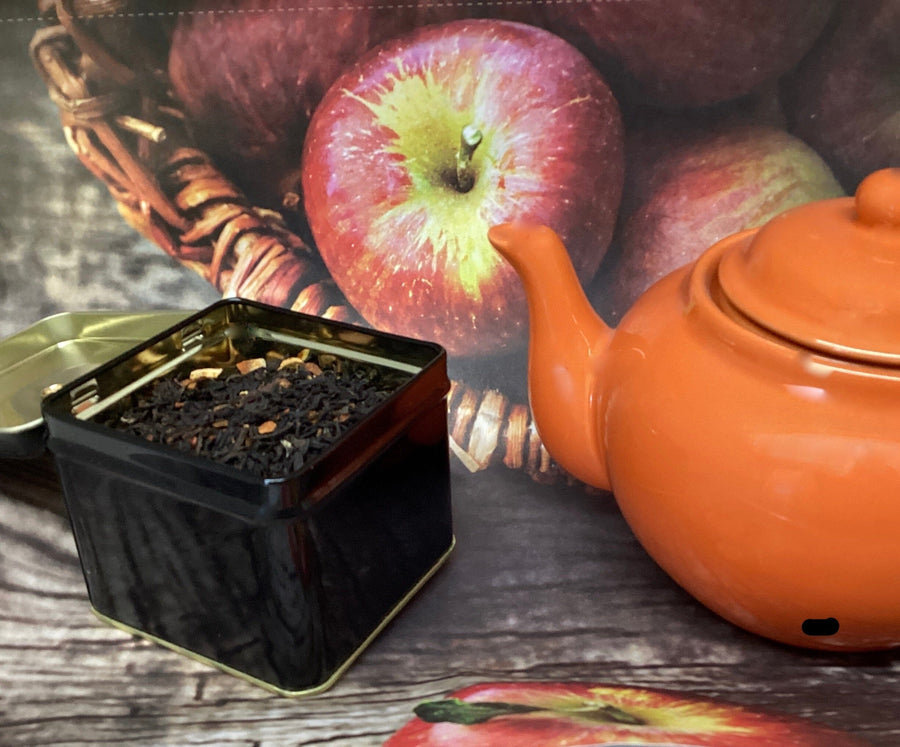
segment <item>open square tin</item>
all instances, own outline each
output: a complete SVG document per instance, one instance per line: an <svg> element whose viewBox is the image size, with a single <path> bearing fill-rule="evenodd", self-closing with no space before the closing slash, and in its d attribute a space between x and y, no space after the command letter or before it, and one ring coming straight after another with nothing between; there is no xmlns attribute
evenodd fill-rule
<svg viewBox="0 0 900 747"><path fill-rule="evenodd" d="M286 695L311 694L328 688L448 556L453 544L448 453L446 355L439 346L232 298L216 303L82 376L43 400L42 411L49 433L47 445L55 458L92 607L101 619ZM405 382L323 452L286 477L262 477L120 431L101 423L98 416L127 406L139 390L160 377L253 359L274 347L288 355L303 348L410 373Z"/></svg>

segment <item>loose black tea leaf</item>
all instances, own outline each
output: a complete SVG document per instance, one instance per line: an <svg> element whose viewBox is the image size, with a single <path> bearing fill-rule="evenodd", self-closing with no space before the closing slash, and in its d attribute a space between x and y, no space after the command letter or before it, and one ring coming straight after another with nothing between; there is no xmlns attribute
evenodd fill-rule
<svg viewBox="0 0 900 747"><path fill-rule="evenodd" d="M329 354L314 356L306 349L294 357L282 358L276 355L243 361L230 368L199 367L180 375L157 379L132 395L125 408L97 416L104 425L268 478L285 477L325 450L408 380L411 374Z"/></svg>

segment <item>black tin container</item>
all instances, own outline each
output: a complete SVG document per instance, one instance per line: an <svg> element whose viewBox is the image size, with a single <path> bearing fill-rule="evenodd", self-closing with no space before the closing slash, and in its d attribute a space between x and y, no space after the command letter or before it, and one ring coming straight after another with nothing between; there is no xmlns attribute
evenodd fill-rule
<svg viewBox="0 0 900 747"><path fill-rule="evenodd" d="M438 346L240 300L226 300L211 306L79 378L45 399L42 408L92 606L101 619L287 695L313 694L330 686L446 558L453 544L450 501L446 397L449 389L445 352ZM304 348L410 372L408 381L323 453L286 478L263 478L118 431L97 421L96 416L124 406L135 391L156 378L201 367L231 365L275 346L287 352Z"/></svg>

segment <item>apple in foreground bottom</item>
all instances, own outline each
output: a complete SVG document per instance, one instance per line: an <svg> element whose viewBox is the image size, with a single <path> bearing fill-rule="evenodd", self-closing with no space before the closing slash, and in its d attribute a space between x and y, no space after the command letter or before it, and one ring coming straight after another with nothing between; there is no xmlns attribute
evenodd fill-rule
<svg viewBox="0 0 900 747"><path fill-rule="evenodd" d="M527 316L524 292L513 270L490 246L486 231L495 224L516 220L548 224L564 239L583 283L594 275L610 241L620 199L624 168L622 125L618 106L604 80L575 48L543 29L506 20L466 20L422 28L377 47L335 82L314 114L306 139L302 167L305 208L317 247L342 293L370 324L390 332L435 340L455 355L475 355L515 349L524 343Z"/></svg>
<svg viewBox="0 0 900 747"><path fill-rule="evenodd" d="M579 683L543 682L482 683L458 691L448 698L422 703L414 709L417 715L385 742L385 747L520 747L590 747L594 745L641 745L699 747L786 747L859 747L866 743L852 736L805 720L760 711L722 701L653 689Z"/></svg>

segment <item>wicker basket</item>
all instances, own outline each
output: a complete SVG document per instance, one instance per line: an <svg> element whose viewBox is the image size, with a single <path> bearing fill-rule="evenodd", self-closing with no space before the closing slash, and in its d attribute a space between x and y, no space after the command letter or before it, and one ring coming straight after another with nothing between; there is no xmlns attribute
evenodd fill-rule
<svg viewBox="0 0 900 747"><path fill-rule="evenodd" d="M117 45L97 32L97 18L113 21L120 31L139 16L142 30L159 19L160 37L177 12L136 13L133 0L39 0L38 7L48 25L36 33L30 46L32 58L59 110L66 140L85 167L106 184L126 222L180 262L201 275L226 296L240 296L328 318L364 323L339 291L319 257L290 228L280 213L254 206L236 186L224 176L200 144L190 142L181 105L173 98L163 70L140 45ZM538 437L528 408L493 388L481 389L454 380L449 402L451 450L471 472L499 463L524 472L539 482L573 481L552 460Z"/></svg>

